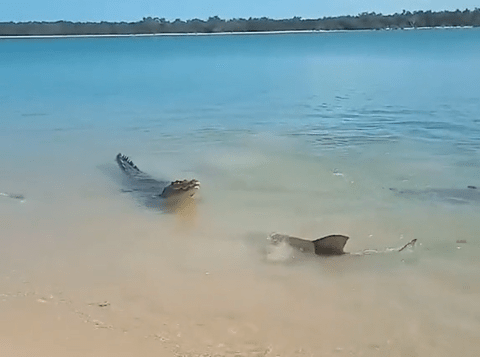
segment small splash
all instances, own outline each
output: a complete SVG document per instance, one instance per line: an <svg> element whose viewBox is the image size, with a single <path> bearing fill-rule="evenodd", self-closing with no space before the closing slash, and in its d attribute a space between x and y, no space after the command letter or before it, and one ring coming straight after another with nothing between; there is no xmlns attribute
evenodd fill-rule
<svg viewBox="0 0 480 357"><path fill-rule="evenodd" d="M344 174L339 171L339 170L335 168L333 171L333 175L338 176L344 176Z"/></svg>
<svg viewBox="0 0 480 357"><path fill-rule="evenodd" d="M293 259L295 253L294 249L287 241L283 240L279 240L275 239L276 234L272 234L267 237L267 239L270 243L267 247L267 254L266 256L268 261L273 262L285 262Z"/></svg>
<svg viewBox="0 0 480 357"><path fill-rule="evenodd" d="M0 196L6 197L14 199L20 200L21 203L23 203L25 202L25 198L24 195L18 194L12 194L0 192Z"/></svg>

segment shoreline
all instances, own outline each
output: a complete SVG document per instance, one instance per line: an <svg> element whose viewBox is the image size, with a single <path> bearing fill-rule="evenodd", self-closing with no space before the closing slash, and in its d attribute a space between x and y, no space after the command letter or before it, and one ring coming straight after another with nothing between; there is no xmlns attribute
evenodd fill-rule
<svg viewBox="0 0 480 357"><path fill-rule="evenodd" d="M406 11L388 15L364 12L355 16L347 15L314 19L304 19L298 16L283 19L257 18L236 18L226 20L216 16L203 20L198 18L186 20L177 19L172 21L156 17L145 17L141 20L136 22L111 22L107 21L93 22L54 21L0 22L0 36L25 36L29 37L46 36L119 36L157 36L200 35L255 34L259 33L264 34L342 31L418 29L427 28L480 27L480 9L476 8L474 10L433 12L429 11Z"/></svg>
<svg viewBox="0 0 480 357"><path fill-rule="evenodd" d="M294 34L312 34L362 32L404 31L414 31L418 30L422 31L429 30L446 30L455 29L455 30L472 29L477 28L473 26L439 26L437 27L429 27L407 28L395 29L391 28L377 29L354 29L332 30L308 30L264 31L223 32L205 33L200 32L194 33L159 33L129 34L102 34L54 35L0 35L0 40L7 39L38 39L83 38L115 38L138 37L182 37L209 36L252 35L271 35Z"/></svg>

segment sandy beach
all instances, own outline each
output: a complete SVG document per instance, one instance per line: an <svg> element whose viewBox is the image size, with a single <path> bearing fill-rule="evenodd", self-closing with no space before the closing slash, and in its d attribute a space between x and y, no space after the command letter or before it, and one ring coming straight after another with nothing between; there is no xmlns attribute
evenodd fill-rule
<svg viewBox="0 0 480 357"><path fill-rule="evenodd" d="M26 202L2 199L1 316L2 354L13 356L246 356L426 356L477 355L479 348L476 339L478 328L476 298L480 291L475 279L477 242L456 245L453 236L471 237L478 228L463 211L440 216L438 208L419 208L407 201L408 212L390 207L381 214L375 202L367 203L351 192L336 196L334 201L315 189L306 173L315 170L330 185L344 185L344 180L328 171L320 168L311 159L286 155L281 162L250 168L243 185L217 173L213 182L199 174L203 184L196 207L177 214L162 215L139 207L131 196L119 192L114 184L95 167L82 166L88 181L66 179L60 172L36 179L46 183L54 179L63 184L61 192L38 186L28 192ZM316 258L290 263L272 263L265 259L266 236L273 227L306 237L337 232L353 237L345 249L351 252L399 245L417 237L421 243L414 252L355 257ZM263 176L279 171L296 174L279 177L274 187L262 188ZM237 155L233 172L251 165L256 156L251 153L247 164ZM283 209L281 202L289 202L291 209ZM453 258L445 266L444 254ZM344 212L341 217L337 215L335 206ZM461 267L455 265L459 258L465 263ZM366 203L371 209L361 212ZM316 196L324 198L320 206ZM434 223L424 227L424 220ZM266 154L257 153L259 160Z"/></svg>

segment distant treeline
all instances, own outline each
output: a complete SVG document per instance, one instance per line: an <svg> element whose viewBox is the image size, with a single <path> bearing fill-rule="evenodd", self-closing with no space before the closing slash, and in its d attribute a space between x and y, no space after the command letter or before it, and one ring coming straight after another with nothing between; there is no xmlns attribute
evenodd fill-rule
<svg viewBox="0 0 480 357"><path fill-rule="evenodd" d="M364 13L354 16L327 17L320 19L304 19L297 17L289 19L275 20L264 17L258 18L222 20L217 16L204 20L197 19L168 21L163 18L156 18L148 17L138 22L71 22L67 21L47 22L0 22L0 36L56 35L97 35L183 33L253 32L274 31L359 30L388 29L400 29L430 27L437 27L480 26L480 8L475 8L474 10L433 12L429 11L420 11L410 12L404 10L401 14L385 15L373 13Z"/></svg>

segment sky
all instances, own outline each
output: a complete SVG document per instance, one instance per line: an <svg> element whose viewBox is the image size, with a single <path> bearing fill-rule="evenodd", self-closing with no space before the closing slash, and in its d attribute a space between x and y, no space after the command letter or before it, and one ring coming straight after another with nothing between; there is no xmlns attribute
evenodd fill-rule
<svg viewBox="0 0 480 357"><path fill-rule="evenodd" d="M319 18L327 16L350 15L356 15L363 12L373 12L385 14L399 13L404 9L409 11L422 10L430 10L434 11L474 9L480 6L479 0L241 0L139 0L133 1L115 0L0 0L0 21L55 21L59 20L74 21L137 21L149 16L174 20L178 18L184 20L196 18L207 19L212 16L218 16L224 19L258 17L266 17L278 19L298 16L304 18Z"/></svg>

